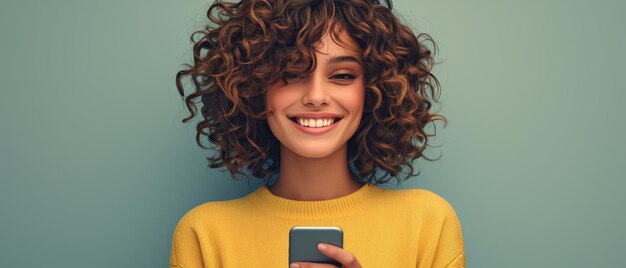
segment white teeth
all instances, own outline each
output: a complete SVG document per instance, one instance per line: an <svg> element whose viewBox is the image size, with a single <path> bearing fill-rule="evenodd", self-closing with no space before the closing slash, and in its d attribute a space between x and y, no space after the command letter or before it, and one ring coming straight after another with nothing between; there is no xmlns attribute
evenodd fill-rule
<svg viewBox="0 0 626 268"><path fill-rule="evenodd" d="M333 124L334 122L334 118L326 119L307 119L297 118L297 121L300 125L313 128L321 127L325 127Z"/></svg>

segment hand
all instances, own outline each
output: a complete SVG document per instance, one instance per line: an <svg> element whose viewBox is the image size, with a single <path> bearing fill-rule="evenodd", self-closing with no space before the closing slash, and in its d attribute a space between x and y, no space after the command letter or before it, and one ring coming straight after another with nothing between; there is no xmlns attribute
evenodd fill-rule
<svg viewBox="0 0 626 268"><path fill-rule="evenodd" d="M342 264L343 268L362 268L356 257L346 250L336 246L330 244L322 243L318 243L318 250L323 254L333 259ZM295 268L294 264L298 264L297 268L336 268L337 266L330 264L326 264L310 262L294 262L290 264L290 268ZM321 245L326 246L326 250L321 248Z"/></svg>

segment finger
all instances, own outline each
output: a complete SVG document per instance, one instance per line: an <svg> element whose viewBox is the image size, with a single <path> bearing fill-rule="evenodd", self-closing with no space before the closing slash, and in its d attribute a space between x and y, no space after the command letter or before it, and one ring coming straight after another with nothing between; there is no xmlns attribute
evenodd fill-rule
<svg viewBox="0 0 626 268"><path fill-rule="evenodd" d="M337 261L342 264L344 268L361 268L360 264L354 255L348 251L340 247L330 244L322 243L318 243L318 250L323 254ZM323 247L327 247L324 249Z"/></svg>

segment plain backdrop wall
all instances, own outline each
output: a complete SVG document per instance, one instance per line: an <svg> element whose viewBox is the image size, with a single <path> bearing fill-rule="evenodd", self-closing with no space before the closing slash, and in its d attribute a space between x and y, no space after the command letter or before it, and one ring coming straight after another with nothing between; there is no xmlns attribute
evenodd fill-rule
<svg viewBox="0 0 626 268"><path fill-rule="evenodd" d="M0 6L0 267L167 267L174 227L185 212L204 202L242 197L260 185L260 181L234 182L224 171L208 169L205 157L212 153L195 145L195 122L184 124L180 121L188 114L174 86L174 74L191 60L190 34L204 25L208 1L60 1L3 0ZM416 161L421 174L399 186L382 186L389 189L426 188L439 194L454 206L463 227L468 267L616 267L622 264L626 224L624 167L626 156L624 108L626 64L624 20L621 14L626 8L625 1L403 1L395 1L396 13L417 32L428 32L439 45L435 73L442 83L440 111L450 121L446 128L439 127L433 143L442 146L427 151L430 157L442 156L437 162Z"/></svg>

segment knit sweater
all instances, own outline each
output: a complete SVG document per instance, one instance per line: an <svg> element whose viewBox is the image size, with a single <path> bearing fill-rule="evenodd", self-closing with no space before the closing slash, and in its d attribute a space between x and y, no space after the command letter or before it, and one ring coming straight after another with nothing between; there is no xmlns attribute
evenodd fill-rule
<svg viewBox="0 0 626 268"><path fill-rule="evenodd" d="M278 268L288 267L289 230L294 226L335 226L343 229L343 248L354 255L364 268L447 267L465 267L464 248L461 226L455 212L449 203L433 192L423 189L388 190L372 184L365 184L359 190L339 198L317 201L302 201L287 199L274 195L265 185L239 199L207 202L197 206L185 214L178 223L174 231L170 259L170 268L226 267L230 268L245 267Z"/></svg>

